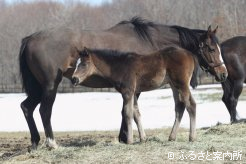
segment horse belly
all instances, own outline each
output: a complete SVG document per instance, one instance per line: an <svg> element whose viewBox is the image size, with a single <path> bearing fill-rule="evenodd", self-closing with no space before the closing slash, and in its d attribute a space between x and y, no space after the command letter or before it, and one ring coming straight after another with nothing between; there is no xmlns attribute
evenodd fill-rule
<svg viewBox="0 0 246 164"><path fill-rule="evenodd" d="M147 78L141 78L140 81L140 85L139 85L140 87L138 88L139 92L154 90L159 88L168 83L169 79L168 76L165 76L166 72L162 72L157 74L155 74L157 75L149 79Z"/></svg>

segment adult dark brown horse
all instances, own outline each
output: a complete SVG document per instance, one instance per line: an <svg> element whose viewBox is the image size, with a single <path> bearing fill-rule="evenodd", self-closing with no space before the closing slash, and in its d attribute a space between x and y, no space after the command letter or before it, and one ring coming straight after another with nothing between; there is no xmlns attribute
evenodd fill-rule
<svg viewBox="0 0 246 164"><path fill-rule="evenodd" d="M84 85L90 87L94 86L87 82L87 80L94 76L100 77L102 79L109 82L117 91L121 93L123 99L122 118L122 125L123 125L120 136L120 141L127 143L132 143L133 141L132 120L134 119L137 125L139 132L140 140L145 140L145 134L143 130L139 113L134 115L134 112L138 111L137 94L158 88L164 84L169 83L173 91L176 105L181 104L187 109L190 117L190 129L189 140L192 141L195 139L195 131L196 105L189 89L189 85L195 65L195 62L191 52L177 47L170 47L148 55L139 55L133 52L125 53L107 50L90 50L85 48L84 50L80 52L80 58L78 59L77 66L73 75L72 80L75 85ZM176 111L176 120L169 138L171 140L175 140L177 131L184 112L184 110L179 108Z"/></svg>
<svg viewBox="0 0 246 164"><path fill-rule="evenodd" d="M238 99L242 91L243 87L243 85L246 81L246 37L244 36L238 36L232 38L225 41L221 44L222 52L222 56L223 58L228 71L228 77L226 81L221 83L223 84L222 85L224 93L222 99L222 100L226 106L230 114L232 123L238 122L237 117L236 119L237 113L236 108L238 101Z"/></svg>
<svg viewBox="0 0 246 164"><path fill-rule="evenodd" d="M123 21L109 29L100 31L80 30L65 28L57 28L35 33L23 39L22 42L19 55L20 69L24 89L27 94L27 98L21 103L21 107L25 116L31 135L32 148L36 149L40 140L40 137L33 117L33 113L37 105L40 103L40 113L42 120L46 137L46 145L50 147L56 147L50 120L51 119L52 107L55 99L58 86L64 76L70 79L76 65L76 62L79 57L76 48L81 49L85 46L94 49L112 49L127 52L135 52L141 54L147 54L162 49L171 44L181 46L195 54L197 54L200 65L206 68L210 68L215 71L213 72L217 79L223 81L226 77L225 68L222 61L217 61L217 65L211 65L202 52L209 51L216 59L220 55L218 43L215 35L216 30L212 31L210 27L208 31L202 30L192 30L177 26L167 26L145 21L139 18L134 18L129 21ZM86 82L98 87L106 87L111 85L106 81L102 80L98 77L93 77Z"/></svg>

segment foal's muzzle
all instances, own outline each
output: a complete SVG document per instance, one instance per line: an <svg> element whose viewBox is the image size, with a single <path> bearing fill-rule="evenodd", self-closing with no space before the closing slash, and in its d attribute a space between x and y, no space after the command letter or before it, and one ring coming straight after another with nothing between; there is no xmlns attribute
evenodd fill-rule
<svg viewBox="0 0 246 164"><path fill-rule="evenodd" d="M220 74L215 77L216 81L221 82L222 82L226 81L228 74L226 73L222 73Z"/></svg>
<svg viewBox="0 0 246 164"><path fill-rule="evenodd" d="M79 83L79 78L75 77L74 76L71 80L72 84L75 86L77 86Z"/></svg>

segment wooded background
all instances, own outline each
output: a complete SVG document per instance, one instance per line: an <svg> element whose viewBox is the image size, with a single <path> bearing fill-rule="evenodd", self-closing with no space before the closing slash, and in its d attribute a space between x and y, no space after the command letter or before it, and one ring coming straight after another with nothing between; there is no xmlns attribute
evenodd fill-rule
<svg viewBox="0 0 246 164"><path fill-rule="evenodd" d="M35 32L45 29L64 25L77 27L83 29L107 29L123 20L127 20L134 16L139 16L152 21L169 25L178 25L190 28L205 29L210 25L214 27L219 24L218 38L222 41L237 35L246 35L246 0L114 0L110 3L105 3L99 6L92 6L78 1L64 0L62 2L40 0L28 3L18 1L9 5L5 0L0 0L0 92L21 92L21 84L19 72L18 56L21 40L22 38ZM62 84L59 88L59 92L68 91L79 91L77 90L90 91L88 88L73 88L68 80L63 80ZM210 76L208 82L214 82ZM200 82L207 82L203 77Z"/></svg>

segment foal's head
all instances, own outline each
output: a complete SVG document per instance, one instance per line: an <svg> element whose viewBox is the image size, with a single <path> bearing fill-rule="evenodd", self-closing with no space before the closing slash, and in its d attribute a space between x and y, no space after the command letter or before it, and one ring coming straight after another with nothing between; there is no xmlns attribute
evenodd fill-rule
<svg viewBox="0 0 246 164"><path fill-rule="evenodd" d="M225 81L228 75L227 70L224 64L224 62L222 58L220 46L217 38L215 34L216 34L218 27L218 25L215 30L211 31L211 26L209 26L208 31L200 37L199 44L199 48L200 58L197 59L200 60L201 66L203 70L207 71L215 76L216 80L220 82Z"/></svg>
<svg viewBox="0 0 246 164"><path fill-rule="evenodd" d="M90 50L89 50L86 48L85 47L83 51L80 51L78 50L79 55L79 59L77 61L75 70L72 76L72 83L75 85L77 85L81 83L87 78L94 74L96 72L96 68L93 62L92 58L90 54Z"/></svg>

